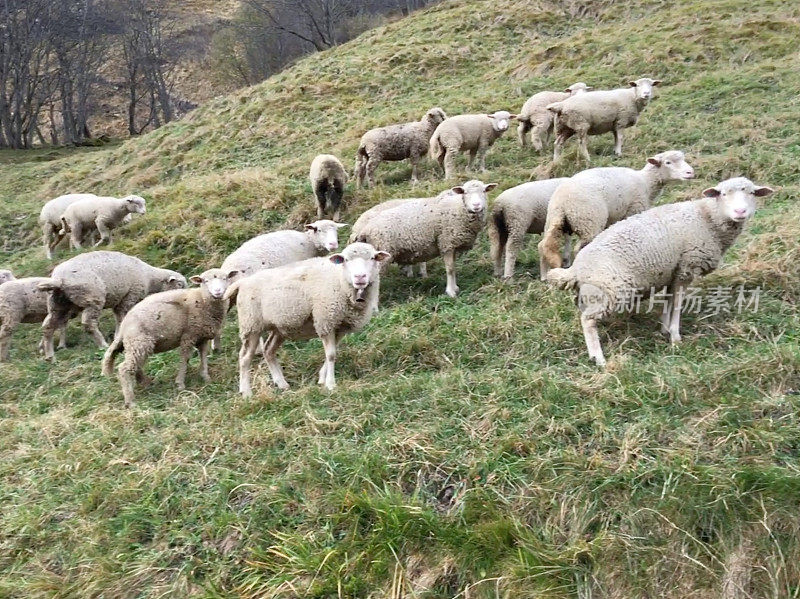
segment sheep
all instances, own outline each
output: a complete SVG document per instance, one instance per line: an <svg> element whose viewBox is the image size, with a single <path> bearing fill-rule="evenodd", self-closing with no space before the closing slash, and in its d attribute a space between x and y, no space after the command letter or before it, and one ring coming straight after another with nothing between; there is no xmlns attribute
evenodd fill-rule
<svg viewBox="0 0 800 599"><path fill-rule="evenodd" d="M501 135L508 129L510 120L517 116L505 111L498 111L492 114L471 114L454 116L446 119L436 128L430 140L430 158L436 161L444 171L445 180L455 177L455 155L462 151L469 151L468 171L472 168L475 158L479 159L479 167L481 172L486 171L485 162L485 156L488 150Z"/></svg>
<svg viewBox="0 0 800 599"><path fill-rule="evenodd" d="M148 295L161 291L186 288L186 280L180 273L166 269L154 267L137 258L119 252L105 251L93 251L76 256L62 263L55 268L50 278L39 284L39 289L50 292L48 299L48 313L43 323L43 343L45 360L54 359L53 336L55 330L61 327L78 311L82 311L82 323L84 328L93 338L99 347L106 348L107 344L98 327L98 319L103 308L112 308L116 319L116 333L123 318L132 307Z"/></svg>
<svg viewBox="0 0 800 599"><path fill-rule="evenodd" d="M549 139L550 135L553 131L555 116L553 112L547 110L547 105L564 100L570 97L594 89L581 82L577 82L566 88L564 92L544 91L533 95L526 101L517 116L518 124L518 137L521 147L527 147L529 132L532 145L537 152L541 151Z"/></svg>
<svg viewBox="0 0 800 599"><path fill-rule="evenodd" d="M94 194L69 194L60 196L49 201L44 205L40 213L39 222L42 228L44 249L48 259L52 259L52 252L65 236L59 233L63 225L61 218L65 211L71 204L80 200L88 199L98 197Z"/></svg>
<svg viewBox="0 0 800 599"><path fill-rule="evenodd" d="M317 203L317 219L323 219L326 210L332 213L332 219L337 222L340 217L340 204L348 177L344 167L338 158L329 154L320 154L314 158L311 164L309 178Z"/></svg>
<svg viewBox="0 0 800 599"><path fill-rule="evenodd" d="M11 270L5 269L0 269L0 285L8 281L16 280Z"/></svg>
<svg viewBox="0 0 800 599"><path fill-rule="evenodd" d="M251 397L251 363L262 334L269 333L263 354L276 387L284 390L289 388L275 354L285 339L309 339L315 336L321 337L325 353L325 361L319 373L318 383L330 390L335 388L334 365L339 341L346 333L359 330L369 322L378 304L380 277L380 265L391 258L390 254L363 243L349 244L342 252L327 257L313 258L300 263L263 271L237 281L230 286L224 297L237 303L239 331L242 344L239 356L240 383L239 390L244 397Z"/></svg>
<svg viewBox="0 0 800 599"><path fill-rule="evenodd" d="M452 188L453 194L407 201L373 215L360 230L354 232L356 241L368 243L391 254L394 262L402 265L417 264L441 255L445 264L447 276L446 294L453 298L460 292L456 283L455 266L455 254L471 249L486 222L487 193L498 184L486 184L477 180L472 180Z"/></svg>
<svg viewBox="0 0 800 599"><path fill-rule="evenodd" d="M544 230L548 204L553 193L558 186L568 178L556 178L525 183L502 192L495 200L488 226L490 242L490 252L494 267L495 276L506 278L513 277L517 255L523 248L526 233L541 234ZM569 235L567 237L564 250L564 261L568 260L570 253Z"/></svg>
<svg viewBox="0 0 800 599"><path fill-rule="evenodd" d="M62 229L58 234L62 236L70 232L70 246L75 249L81 248L81 241L83 233L96 228L100 235L100 239L93 247L99 246L104 242L111 244L111 231L120 225L131 214L135 213L142 214L146 213L146 201L139 196L131 195L123 198L107 197L98 197L82 199L71 203L66 209L61 217Z"/></svg>
<svg viewBox="0 0 800 599"><path fill-rule="evenodd" d="M190 278L199 288L172 290L154 294L144 298L126 314L113 341L106 351L102 363L103 374L109 377L113 374L114 361L117 354L124 351L126 357L117 369L126 407L132 407L134 400L134 387L137 380L147 382L143 368L152 354L180 348L181 361L175 383L180 391L184 389L188 361L194 347L198 349L200 357L200 376L205 381L209 381L208 366L208 348L210 340L218 335L223 323L227 304L223 297L237 270L211 269Z"/></svg>
<svg viewBox="0 0 800 599"><path fill-rule="evenodd" d="M641 78L629 83L630 87L611 90L592 91L575 95L565 100L548 105L546 109L557 115L555 129L554 160L558 159L565 142L573 135L577 135L581 155L590 163L587 144L589 135L597 135L613 132L615 141L614 152L617 157L622 155L622 129L636 125L639 115L649 102L653 94L653 88L661 84L661 81L648 78Z"/></svg>
<svg viewBox="0 0 800 599"><path fill-rule="evenodd" d="M19 323L41 323L47 315L47 293L39 288L39 284L49 279L42 277L28 277L19 279L13 278L0 285L0 362L5 362L9 360L10 340ZM59 329L59 349L66 347L66 322ZM39 349L43 347L40 342Z"/></svg>
<svg viewBox="0 0 800 599"><path fill-rule="evenodd" d="M661 319L662 332L669 335L672 344L680 342L680 315L685 292L693 279L715 270L756 209L756 198L773 194L772 188L759 186L744 177L736 177L705 190L701 199L658 206L617 223L596 237L593 242L579 253L570 269L552 269L546 279L559 288L577 290L581 323L589 355L599 367L606 364L597 329L597 322L617 311L634 297L646 297L655 293L666 293Z"/></svg>
<svg viewBox="0 0 800 599"><path fill-rule="evenodd" d="M398 161L408 159L412 166L411 182L416 184L418 180L418 162L428 151L430 139L434 131L448 116L439 106L431 109L418 121L372 129L362 136L356 157L355 169L356 183L359 188L366 180L369 186L375 185L374 176L375 170L382 161Z"/></svg>
<svg viewBox="0 0 800 599"><path fill-rule="evenodd" d="M649 157L644 167L638 171L623 167L607 167L588 169L578 173L559 186L553 194L548 206L544 235L538 245L540 260L540 273L543 281L550 267L562 267L558 251L562 235L573 234L579 238L576 253L599 233L613 223L649 208L652 202L661 192L665 184L675 181L692 179L695 175L692 167L686 162L683 152L672 150Z"/></svg>

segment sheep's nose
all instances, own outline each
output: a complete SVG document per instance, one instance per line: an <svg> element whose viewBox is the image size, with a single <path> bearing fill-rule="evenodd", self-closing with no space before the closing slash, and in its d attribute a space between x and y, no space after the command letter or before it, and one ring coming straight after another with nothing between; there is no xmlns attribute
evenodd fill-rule
<svg viewBox="0 0 800 599"><path fill-rule="evenodd" d="M355 274L354 277L354 281L358 284L362 284L367 282L367 275L365 274Z"/></svg>
<svg viewBox="0 0 800 599"><path fill-rule="evenodd" d="M747 210L746 208L736 208L734 211L734 213L738 216L742 216L746 214Z"/></svg>
<svg viewBox="0 0 800 599"><path fill-rule="evenodd" d="M688 179L694 178L694 173L693 169L688 169L686 172L686 178L690 178Z"/></svg>

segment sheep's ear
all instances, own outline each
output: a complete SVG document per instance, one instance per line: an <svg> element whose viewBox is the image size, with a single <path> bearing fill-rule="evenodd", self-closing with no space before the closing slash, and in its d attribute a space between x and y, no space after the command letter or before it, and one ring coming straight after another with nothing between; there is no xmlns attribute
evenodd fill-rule
<svg viewBox="0 0 800 599"><path fill-rule="evenodd" d="M391 259L391 255L387 252L383 251L378 251L373 256L374 260L378 262L382 262L387 261Z"/></svg>
<svg viewBox="0 0 800 599"><path fill-rule="evenodd" d="M629 81L629 86L634 87L638 86L637 85L636 81Z"/></svg>
<svg viewBox="0 0 800 599"><path fill-rule="evenodd" d="M496 188L498 184L496 183L489 183L491 184L486 184L484 187L484 191L487 192L492 190L492 189Z"/></svg>
<svg viewBox="0 0 800 599"><path fill-rule="evenodd" d="M657 86L661 84L662 82L662 80L654 80L652 84L653 86Z"/></svg>
<svg viewBox="0 0 800 599"><path fill-rule="evenodd" d="M329 256L329 260L333 263L339 265L343 264L345 261L345 257L340 253L336 253L338 254L333 254Z"/></svg>
<svg viewBox="0 0 800 599"><path fill-rule="evenodd" d="M348 223L335 223L337 228L342 228L350 226Z"/></svg>
<svg viewBox="0 0 800 599"><path fill-rule="evenodd" d="M228 271L227 276L228 279L231 279L240 273L240 271L236 269L235 269Z"/></svg>
<svg viewBox="0 0 800 599"><path fill-rule="evenodd" d="M487 112L486 116L489 118L493 119L495 118L494 114L488 114Z"/></svg>
<svg viewBox="0 0 800 599"><path fill-rule="evenodd" d="M657 167L660 167L662 164L661 160L658 159L654 157L651 157L647 159L648 163Z"/></svg>
<svg viewBox="0 0 800 599"><path fill-rule="evenodd" d="M568 87L564 89L564 92L567 93L571 93L573 90L569 87Z"/></svg>
<svg viewBox="0 0 800 599"><path fill-rule="evenodd" d="M452 188L451 187L451 191L459 195L463 195L465 192L464 188L461 186L456 186Z"/></svg>
<svg viewBox="0 0 800 599"><path fill-rule="evenodd" d="M168 282L172 282L180 280L178 279L180 278L176 275L170 275L168 279Z"/></svg>
<svg viewBox="0 0 800 599"><path fill-rule="evenodd" d="M712 187L712 188L705 189L702 193L704 197L711 197L715 198L720 196L721 194L720 190L717 189Z"/></svg>
<svg viewBox="0 0 800 599"><path fill-rule="evenodd" d="M511 114L509 117L509 119L517 119L517 116L519 116L515 114Z"/></svg>
<svg viewBox="0 0 800 599"><path fill-rule="evenodd" d="M198 285L200 285L203 281L202 277L198 275L197 275L190 277L190 281ZM171 281L176 277L171 277L170 280Z"/></svg>
<svg viewBox="0 0 800 599"><path fill-rule="evenodd" d="M307 224L304 226L306 230L314 231L314 232L318 231L318 228L313 224Z"/></svg>
<svg viewBox="0 0 800 599"><path fill-rule="evenodd" d="M583 88L585 92L586 91L590 91L594 89L595 88L591 86L587 86Z"/></svg>
<svg viewBox="0 0 800 599"><path fill-rule="evenodd" d="M758 197L764 197L769 195L773 193L774 189L765 186L763 187L756 187L753 194Z"/></svg>

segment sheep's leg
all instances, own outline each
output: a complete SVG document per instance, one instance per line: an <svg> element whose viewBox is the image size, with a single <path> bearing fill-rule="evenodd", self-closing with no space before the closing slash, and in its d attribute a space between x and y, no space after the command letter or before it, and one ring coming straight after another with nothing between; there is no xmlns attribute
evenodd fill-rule
<svg viewBox="0 0 800 599"><path fill-rule="evenodd" d="M280 390L288 390L289 385L284 376L280 365L276 356L278 350L285 339L279 333L273 332L268 339L264 348L264 357L270 372L273 381Z"/></svg>
<svg viewBox="0 0 800 599"><path fill-rule="evenodd" d="M423 279L428 277L427 267L427 263L426 262L423 262L419 263L419 274L420 278L424 278Z"/></svg>
<svg viewBox="0 0 800 599"><path fill-rule="evenodd" d="M136 372L136 382L141 386L148 386L152 383L152 379L145 374L143 367L140 366Z"/></svg>
<svg viewBox="0 0 800 599"><path fill-rule="evenodd" d="M597 322L596 318L590 317L583 313L581 315L581 323L588 351L590 358L594 359L598 366L603 366L606 364L599 338L597 327Z"/></svg>
<svg viewBox="0 0 800 599"><path fill-rule="evenodd" d="M321 337L325 353L325 362L323 368L325 377L324 382L325 386L328 390L332 390L336 388L334 369L337 352L337 337L335 332ZM322 370L319 377L322 378Z"/></svg>
<svg viewBox="0 0 800 599"><path fill-rule="evenodd" d="M418 166L420 157L416 154L412 154L409 158L412 167L411 180L412 184L415 185L419 182L418 176Z"/></svg>
<svg viewBox="0 0 800 599"><path fill-rule="evenodd" d="M356 188L359 189L364 182L366 171L366 159L360 151L358 151L356 157L354 171L356 183Z"/></svg>
<svg viewBox="0 0 800 599"><path fill-rule="evenodd" d="M480 146L477 154L479 163L479 167L480 172L486 172L486 164L485 166L486 155L488 151L488 146Z"/></svg>
<svg viewBox="0 0 800 599"><path fill-rule="evenodd" d="M127 354L125 360L118 366L118 376L123 394L125 407L129 408L133 406L135 395L134 391L136 379L136 374L138 370L134 364L129 364Z"/></svg>
<svg viewBox="0 0 800 599"><path fill-rule="evenodd" d="M202 380L206 382L210 382L210 376L208 370L208 357L210 341L206 339L202 341L197 345L200 359L200 375Z"/></svg>
<svg viewBox="0 0 800 599"><path fill-rule="evenodd" d="M99 329L98 322L102 308L99 306L94 305L84 308L81 319L81 321L85 331L89 334L100 348L107 348L108 344Z"/></svg>
<svg viewBox="0 0 800 599"><path fill-rule="evenodd" d="M615 142L614 145L614 152L617 157L621 156L622 152L622 143L623 135L621 129L615 129L613 132Z"/></svg>
<svg viewBox="0 0 800 599"><path fill-rule="evenodd" d="M542 151L547 141L549 129L547 125L538 124L532 129L531 139L534 149L538 152Z"/></svg>
<svg viewBox="0 0 800 599"><path fill-rule="evenodd" d="M591 162L590 156L588 150L588 132L579 133L579 149L580 153L586 161L587 163Z"/></svg>
<svg viewBox="0 0 800 599"><path fill-rule="evenodd" d="M7 362L9 358L10 343L11 337L16 327L19 323L19 320L12 320L5 318L0 326L0 362Z"/></svg>
<svg viewBox="0 0 800 599"><path fill-rule="evenodd" d="M455 264L455 252L453 251L443 252L442 257L445 265L447 282L446 289L446 294L451 297L456 297L459 292L459 288L456 283Z"/></svg>
<svg viewBox="0 0 800 599"><path fill-rule="evenodd" d="M671 311L671 318L669 327L670 341L673 345L681 342L680 327L680 318L685 291L687 285L681 281L673 284L672 288Z"/></svg>
<svg viewBox="0 0 800 599"><path fill-rule="evenodd" d="M43 231L43 243L47 259L52 259L52 251L57 244L53 243L54 238L57 234L54 227L49 222L43 225L42 233Z"/></svg>
<svg viewBox="0 0 800 599"><path fill-rule="evenodd" d="M564 246L562 256L562 267L567 268L571 265L572 259L572 240L571 235L565 234L564 237Z"/></svg>
<svg viewBox="0 0 800 599"><path fill-rule="evenodd" d="M260 332L254 332L247 334L241 334L241 346L239 354L239 364L240 376L239 391L243 397L252 397L251 378L251 370L252 360L260 340Z"/></svg>
<svg viewBox="0 0 800 599"><path fill-rule="evenodd" d="M527 120L521 120L518 126L517 130L518 136L518 140L521 147L524 148L527 146L527 136L531 126Z"/></svg>
<svg viewBox="0 0 800 599"><path fill-rule="evenodd" d="M65 322L57 331L57 333L59 338L58 349L64 349L67 347L66 340L67 335L66 333L67 325Z"/></svg>
<svg viewBox="0 0 800 599"><path fill-rule="evenodd" d="M83 246L81 245L82 237L82 227L80 223L75 223L72 227L70 233L70 245L71 249L79 249Z"/></svg>
<svg viewBox="0 0 800 599"><path fill-rule="evenodd" d="M466 169L469 172L473 170L476 156L478 152L477 148L469 150L469 154L468 161Z"/></svg>
<svg viewBox="0 0 800 599"><path fill-rule="evenodd" d="M414 274L413 273L413 265L406 265L402 267L402 270L405 276L409 278L413 278Z"/></svg>
<svg viewBox="0 0 800 599"><path fill-rule="evenodd" d="M45 360L53 360L55 352L54 345L54 337L57 330L65 328L70 316L70 312L56 308L54 309L49 307L49 312L42 325L43 336L40 345L42 349Z"/></svg>
<svg viewBox="0 0 800 599"><path fill-rule="evenodd" d="M502 275L504 279L508 279L512 278L514 274L517 257L524 244L524 233L521 235L511 232L506 242L504 267Z"/></svg>
<svg viewBox="0 0 800 599"><path fill-rule="evenodd" d="M374 186L375 182L374 175L377 168L381 162L381 160L373 156L370 156L367 162L366 169L367 179L370 187Z"/></svg>
<svg viewBox="0 0 800 599"><path fill-rule="evenodd" d="M445 179L450 179L454 178L455 174L455 156L457 152L450 149L451 148L445 148L444 163Z"/></svg>
<svg viewBox="0 0 800 599"><path fill-rule="evenodd" d="M99 220L95 223L100 236L100 239L95 243L94 243L93 247L97 247L102 244L105 243L109 245L112 243L112 237L111 230L104 221Z"/></svg>
<svg viewBox="0 0 800 599"><path fill-rule="evenodd" d="M220 351L221 345L221 333L219 333L213 338L212 343L212 351L216 352Z"/></svg>
<svg viewBox="0 0 800 599"><path fill-rule="evenodd" d="M175 380L178 390L185 390L185 381L188 364L194 345L191 341L183 340L180 346L180 360L178 368L178 372Z"/></svg>

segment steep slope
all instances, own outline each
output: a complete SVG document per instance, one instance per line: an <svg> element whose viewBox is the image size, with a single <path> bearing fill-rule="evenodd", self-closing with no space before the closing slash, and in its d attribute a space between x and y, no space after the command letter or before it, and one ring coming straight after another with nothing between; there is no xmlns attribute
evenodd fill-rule
<svg viewBox="0 0 800 599"><path fill-rule="evenodd" d="M799 587L800 348L800 267L797 165L800 152L799 6L792 2L729 0L637 0L625 4L498 0L447 2L368 33L334 50L311 57L262 84L208 104L185 120L107 150L4 155L0 173L0 261L25 275L45 272L35 219L42 201L63 191L140 192L148 198L149 213L126 230L115 247L191 274L210 266L251 234L310 218L314 211L305 171L316 152L334 152L351 165L359 136L368 127L417 117L436 104L450 113L519 108L528 94L582 80L596 87L614 86L641 75L659 76L666 84L627 137L624 158L613 159L610 139L591 140L596 164L639 165L651 153L674 147L687 151L699 180L669 189L662 202L688 198L724 177L742 174L780 189L763 207L719 271L698 286L762 288L758 311L686 315L684 345L671 349L658 334L653 314L609 323L608 372L589 366L571 299L527 276L507 285L492 280L485 241L459 262L460 298L442 298L443 274L440 264L424 282L387 274L383 308L365 332L345 339L337 366L340 388L330 395L312 385L322 356L319 342L289 346L280 355L293 390L279 395L264 380L251 402L235 395L236 329L230 322L208 386L190 376L188 392L174 394L175 355L152 359L153 386L140 393L137 410L123 411L117 383L100 377L98 353L73 324L69 347L52 367L31 356L39 332L32 326L15 337L11 364L0 365L0 497L0 594L7 596L483 597L718 597L793 596ZM423 184L411 190L407 165L384 165L378 173L386 185L347 194L349 221L377 201L442 190L429 164ZM507 187L521 182L547 159L521 150L510 134L490 151L485 179ZM573 147L554 174L575 171ZM519 266L536 271L532 249Z"/></svg>

